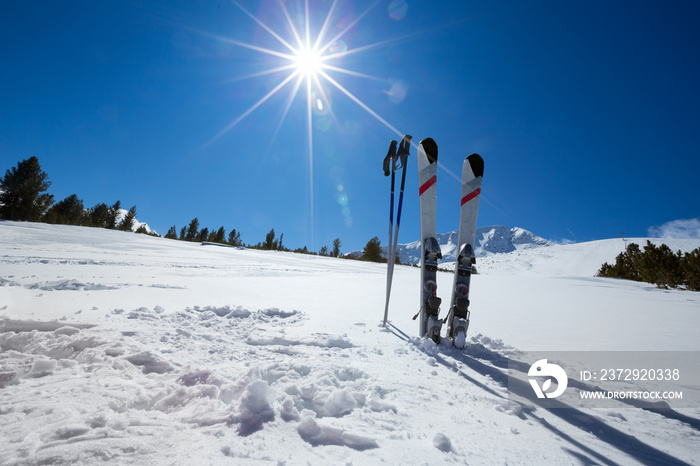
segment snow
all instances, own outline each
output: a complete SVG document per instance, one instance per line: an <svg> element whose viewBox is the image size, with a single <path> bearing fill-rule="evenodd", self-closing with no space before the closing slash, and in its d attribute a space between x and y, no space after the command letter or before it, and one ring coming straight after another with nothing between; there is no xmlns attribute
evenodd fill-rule
<svg viewBox="0 0 700 466"><path fill-rule="evenodd" d="M677 410L696 421L682 422L667 415L620 405L613 409L575 407L559 410L509 403L504 371L490 362L497 357L521 358L528 350L699 350L700 293L658 289L652 285L592 277L602 261L611 261L625 247L621 240L522 248L481 257L473 281L469 343L464 351L416 338L419 268L396 266L388 328L379 327L384 310L386 265L282 252L216 247L110 230L0 221L0 427L0 464L136 463L147 464L580 464L697 463L699 408ZM684 251L700 246L700 240L659 240ZM453 275L438 273L439 294L446 297ZM517 231L506 239L529 237Z"/></svg>

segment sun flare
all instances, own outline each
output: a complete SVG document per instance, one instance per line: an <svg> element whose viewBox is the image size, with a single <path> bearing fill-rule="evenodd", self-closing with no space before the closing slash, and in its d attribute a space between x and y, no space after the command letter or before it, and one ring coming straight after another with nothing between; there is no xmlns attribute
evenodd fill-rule
<svg viewBox="0 0 700 466"><path fill-rule="evenodd" d="M350 49L344 39L345 35L381 1L376 0L364 11L343 24L343 29L330 39L326 36L332 28L333 18L337 11L340 0L333 0L320 28L314 32L311 24L309 10L309 0L303 0L304 9L301 15L290 14L285 3L280 1L280 14L286 21L291 37L285 38L245 8L236 0L230 1L278 42L281 50L276 50L228 38L218 37L229 43L281 59L280 65L243 77L252 78L286 72L287 76L281 82L223 129L214 139L219 138L292 81L292 89L278 126L282 124L289 110L293 99L300 90L306 89L308 117L310 121L312 112L324 114L334 114L331 107L329 86L338 90L369 113L399 137L403 134L333 78L329 73L339 73L360 78L382 81L385 79L337 66L337 62L346 56L386 45L402 39L392 39ZM310 159L312 159L312 134L309 121L309 143ZM292 19L301 17L301 28L298 22Z"/></svg>
<svg viewBox="0 0 700 466"><path fill-rule="evenodd" d="M286 21L291 36L286 39L235 0L229 0L239 9L278 42L280 51L230 38L216 37L229 43L274 57L280 61L278 66L243 77L254 78L281 73L289 73L276 86L230 123L214 137L212 141L217 139L230 130L290 83L291 89L278 124L271 139L274 141L280 128L286 117L298 92L305 90L306 96L306 120L308 148L309 183L309 211L311 244L314 245L314 190L313 115L329 115L335 120L331 99L330 88L335 88L366 111L400 138L403 134L342 85L329 74L339 73L355 77L380 81L385 79L337 66L337 62L346 56L397 42L402 38L388 40L349 49L344 36L381 1L376 0L363 12L351 18L335 36L329 39L325 36L332 30L332 19L336 13L340 0L332 0L322 25L317 31L312 31L309 10L309 0L305 0L301 28L293 18L300 17L289 13L284 2L279 1L280 13Z"/></svg>
<svg viewBox="0 0 700 466"><path fill-rule="evenodd" d="M296 52L293 62L296 67L296 70L303 76L313 77L321 70L323 61L321 54L312 49L301 49Z"/></svg>

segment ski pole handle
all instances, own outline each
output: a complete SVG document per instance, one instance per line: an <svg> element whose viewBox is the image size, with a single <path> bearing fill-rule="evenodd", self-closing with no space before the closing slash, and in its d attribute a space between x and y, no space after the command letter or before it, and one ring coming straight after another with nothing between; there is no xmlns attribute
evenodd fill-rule
<svg viewBox="0 0 700 466"><path fill-rule="evenodd" d="M393 162L396 157L396 150L398 142L395 140L391 140L389 149L387 154L383 162L383 168L385 176L389 176L394 169L394 164Z"/></svg>

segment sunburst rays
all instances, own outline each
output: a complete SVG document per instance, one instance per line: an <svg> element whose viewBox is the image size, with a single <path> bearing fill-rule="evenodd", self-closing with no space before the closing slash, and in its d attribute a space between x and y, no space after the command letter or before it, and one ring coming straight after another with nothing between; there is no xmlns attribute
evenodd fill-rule
<svg viewBox="0 0 700 466"><path fill-rule="evenodd" d="M297 26L284 3L279 1L280 10L291 32L292 40L287 40L235 0L230 0L233 4L256 23L279 43L286 51L280 51L228 38L220 38L229 43L281 59L282 63L270 69L251 74L237 79L248 79L288 71L288 75L266 95L261 98L234 120L215 137L216 140L231 129L296 77L306 81L307 105L313 108L315 103L311 97L312 93L320 94L328 101L324 84L331 84L399 136L402 134L333 78L327 73L335 72L355 77L385 82L387 79L355 71L327 62L333 60L340 60L343 56L391 43L403 39L388 40L354 49L343 46L338 50L333 49L334 45L339 43L348 32L378 4L379 0L374 2L360 14L351 20L342 30L329 40L324 41L339 0L334 0L327 13L319 31L314 36L309 17L309 0L304 1L304 18L302 28ZM296 96L300 89L301 85L294 85L292 96ZM282 118L289 112L288 104Z"/></svg>
<svg viewBox="0 0 700 466"><path fill-rule="evenodd" d="M235 0L230 1L234 5L274 39L279 46L279 50L220 36L225 42L270 56L276 63L269 69L257 72L237 79L250 79L278 74L282 76L274 87L222 129L209 143L218 140L276 94L289 85L291 90L271 140L272 145L282 126L298 93L306 91L306 115L308 154L310 236L312 248L314 244L314 162L313 139L313 111L327 112L336 120L329 98L329 89L335 88L398 136L402 138L402 133L334 78L330 73L338 73L356 78L387 82L387 79L344 68L339 63L345 55L358 53L405 39L399 38L348 49L343 38L365 17L376 7L380 0L376 0L358 15L353 18L337 33L331 39L326 40L335 14L338 9L339 0L332 2L318 31L314 31L311 24L309 0L305 0L302 24L296 24L283 0L279 1L279 13L288 27L291 37L286 38Z"/></svg>

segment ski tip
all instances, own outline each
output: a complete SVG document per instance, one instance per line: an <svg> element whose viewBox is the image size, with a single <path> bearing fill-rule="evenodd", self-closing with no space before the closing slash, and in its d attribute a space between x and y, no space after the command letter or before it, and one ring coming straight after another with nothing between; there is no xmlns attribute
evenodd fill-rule
<svg viewBox="0 0 700 466"><path fill-rule="evenodd" d="M482 158L479 154L474 153L467 157L472 171L477 178L483 176L484 170L484 162Z"/></svg>
<svg viewBox="0 0 700 466"><path fill-rule="evenodd" d="M428 159L429 163L437 163L438 157L438 147L435 141L431 138L427 138L420 141L420 145L422 146L425 153Z"/></svg>

